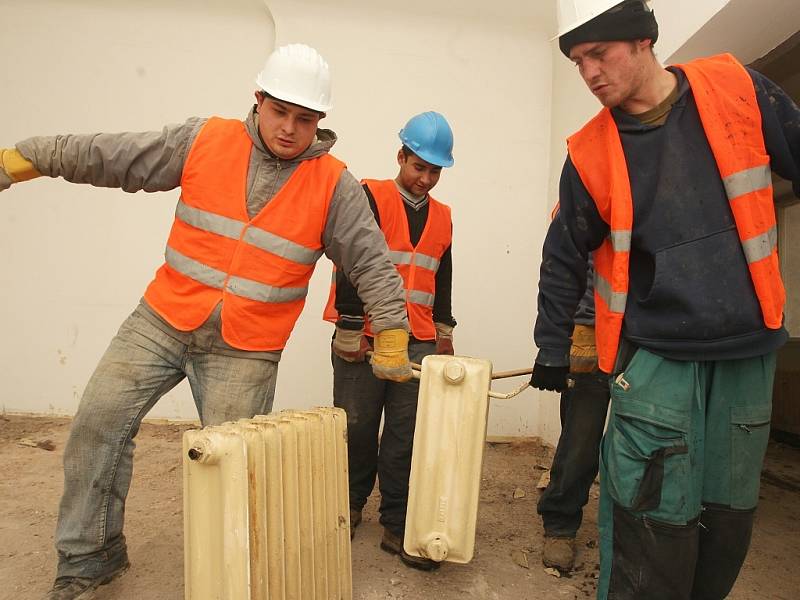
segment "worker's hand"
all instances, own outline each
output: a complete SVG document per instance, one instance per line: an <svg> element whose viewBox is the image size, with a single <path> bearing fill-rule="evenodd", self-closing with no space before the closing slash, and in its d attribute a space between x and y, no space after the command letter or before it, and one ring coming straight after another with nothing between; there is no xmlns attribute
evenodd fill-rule
<svg viewBox="0 0 800 600"><path fill-rule="evenodd" d="M402 329L385 329L376 334L374 340L374 348L371 360L373 374L380 379L402 382L410 380L413 376L408 354L408 343L409 337L408 332Z"/></svg>
<svg viewBox="0 0 800 600"><path fill-rule="evenodd" d="M454 355L453 338L453 327L442 323L434 323L436 331L436 355Z"/></svg>
<svg viewBox="0 0 800 600"><path fill-rule="evenodd" d="M347 362L364 362L366 357L366 353L372 349L364 333L363 329L353 330L343 329L336 326L336 332L332 344L332 352Z"/></svg>
<svg viewBox="0 0 800 600"><path fill-rule="evenodd" d="M569 366L545 366L535 363L530 383L531 387L537 388L541 390L546 390L560 392L564 391L567 387L567 378L570 369Z"/></svg>
<svg viewBox="0 0 800 600"><path fill-rule="evenodd" d="M570 361L570 372L575 373L590 373L598 370L598 358L595 337L595 328L592 326L576 324L573 333L569 359Z"/></svg>
<svg viewBox="0 0 800 600"><path fill-rule="evenodd" d="M34 167L33 163L23 157L21 153L15 148L9 149L0 149L0 191L7 189L13 183L21 182L41 176L41 173Z"/></svg>

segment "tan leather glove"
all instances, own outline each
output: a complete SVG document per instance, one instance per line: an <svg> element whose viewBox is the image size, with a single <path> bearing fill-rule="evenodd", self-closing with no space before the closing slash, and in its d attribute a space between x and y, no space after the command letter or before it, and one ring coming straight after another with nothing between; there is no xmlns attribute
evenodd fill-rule
<svg viewBox="0 0 800 600"><path fill-rule="evenodd" d="M0 175L0 191L8 188L13 183L17 183L35 178L41 176L41 173L34 167L33 163L23 157L21 153L15 148L9 149L0 149L0 172L7 176L5 178ZM5 179L10 180L6 184Z"/></svg>
<svg viewBox="0 0 800 600"><path fill-rule="evenodd" d="M436 355L454 355L453 336L454 327L441 323L434 323L436 331Z"/></svg>
<svg viewBox="0 0 800 600"><path fill-rule="evenodd" d="M377 333L374 338L374 348L371 360L373 373L377 378L399 382L404 382L412 379L412 371L408 355L408 347L409 333L402 329L386 329Z"/></svg>
<svg viewBox="0 0 800 600"><path fill-rule="evenodd" d="M344 360L350 362L364 362L368 351L372 349L364 333L363 329L357 330L349 330L336 327L336 331L335 336L332 342L332 352Z"/></svg>
<svg viewBox="0 0 800 600"><path fill-rule="evenodd" d="M572 345L570 349L570 372L575 373L590 373L598 370L598 359L595 336L595 328L592 326L576 324L573 332L572 341Z"/></svg>

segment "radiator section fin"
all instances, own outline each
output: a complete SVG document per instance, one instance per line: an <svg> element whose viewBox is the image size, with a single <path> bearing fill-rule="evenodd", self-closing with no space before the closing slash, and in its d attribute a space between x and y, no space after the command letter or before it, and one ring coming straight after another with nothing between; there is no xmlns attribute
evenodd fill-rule
<svg viewBox="0 0 800 600"><path fill-rule="evenodd" d="M346 430L346 414L340 409L327 407L303 411L287 411L185 432L183 441L185 600L352 600L352 586Z"/></svg>

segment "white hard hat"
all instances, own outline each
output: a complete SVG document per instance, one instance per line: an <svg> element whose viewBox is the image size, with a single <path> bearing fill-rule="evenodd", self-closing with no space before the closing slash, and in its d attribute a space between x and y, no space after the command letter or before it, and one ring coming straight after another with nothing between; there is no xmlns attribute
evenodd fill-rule
<svg viewBox="0 0 800 600"><path fill-rule="evenodd" d="M329 66L316 50L304 44L289 44L278 48L269 56L263 69L256 78L257 86L275 98L319 112L328 112L331 108L331 83Z"/></svg>
<svg viewBox="0 0 800 600"><path fill-rule="evenodd" d="M554 39L574 30L620 3L624 0L558 0L558 32ZM644 0L645 4L649 4L649 0Z"/></svg>

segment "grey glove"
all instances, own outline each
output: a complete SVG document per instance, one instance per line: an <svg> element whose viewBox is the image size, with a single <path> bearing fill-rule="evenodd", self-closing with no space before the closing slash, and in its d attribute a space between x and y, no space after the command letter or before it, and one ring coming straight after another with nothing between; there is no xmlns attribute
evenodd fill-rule
<svg viewBox="0 0 800 600"><path fill-rule="evenodd" d="M372 349L365 335L363 330L349 330L343 329L337 326L335 336L332 342L332 352L347 362L364 362L366 357L366 353Z"/></svg>
<svg viewBox="0 0 800 600"><path fill-rule="evenodd" d="M3 169L0 168L0 192L4 191L10 187L13 182Z"/></svg>

